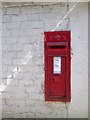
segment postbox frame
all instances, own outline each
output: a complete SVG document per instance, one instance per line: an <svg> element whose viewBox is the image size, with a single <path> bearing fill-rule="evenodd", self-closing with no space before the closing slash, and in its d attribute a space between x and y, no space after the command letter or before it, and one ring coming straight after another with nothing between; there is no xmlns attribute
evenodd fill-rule
<svg viewBox="0 0 90 120"><path fill-rule="evenodd" d="M44 80L45 86L45 101L55 101L66 102L70 102L71 100L71 79L70 81L71 77L70 79L71 75L71 58L70 49L71 48L70 45L71 36L70 38L71 32L69 31L57 31L51 32L52 31L48 32L44 32L44 61L45 65L44 63L45 77L45 82ZM65 51L62 51L62 56L66 56L67 60L66 61L66 68L67 66L66 70L66 74L65 78L66 76L66 81L65 86L66 92L64 98L63 96L57 97L56 98L52 96L51 98L48 93L49 89L48 84L49 84L48 77L48 72L50 71L47 71L48 67L48 62L47 58L48 60L49 48L48 50L49 46L55 46L53 45L57 46L62 45L62 47L65 43L66 49ZM53 50L49 53L53 55L56 54L56 56L60 55L59 54L57 51L57 55L55 51L54 53L55 49ZM60 50L59 48L58 50Z"/></svg>

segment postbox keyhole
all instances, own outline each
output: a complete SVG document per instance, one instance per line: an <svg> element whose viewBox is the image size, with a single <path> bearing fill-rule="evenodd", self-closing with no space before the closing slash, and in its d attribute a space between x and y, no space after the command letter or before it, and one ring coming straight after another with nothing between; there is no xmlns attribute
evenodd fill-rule
<svg viewBox="0 0 90 120"><path fill-rule="evenodd" d="M54 81L54 77L52 75L51 80Z"/></svg>

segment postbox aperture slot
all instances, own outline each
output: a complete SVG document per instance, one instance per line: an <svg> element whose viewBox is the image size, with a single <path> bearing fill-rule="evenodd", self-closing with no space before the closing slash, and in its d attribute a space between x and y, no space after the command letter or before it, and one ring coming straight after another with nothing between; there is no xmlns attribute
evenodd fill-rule
<svg viewBox="0 0 90 120"><path fill-rule="evenodd" d="M50 49L65 49L67 47L65 46L49 46Z"/></svg>

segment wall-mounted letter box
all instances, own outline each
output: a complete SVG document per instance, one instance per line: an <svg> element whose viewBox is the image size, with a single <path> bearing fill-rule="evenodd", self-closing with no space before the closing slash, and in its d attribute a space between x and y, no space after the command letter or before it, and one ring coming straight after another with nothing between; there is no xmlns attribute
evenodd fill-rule
<svg viewBox="0 0 90 120"><path fill-rule="evenodd" d="M57 101L66 102L70 102L71 97L70 88L70 58L71 60L70 53L70 31L57 31L53 32L45 32L44 35L44 49L45 71L45 100L48 101Z"/></svg>

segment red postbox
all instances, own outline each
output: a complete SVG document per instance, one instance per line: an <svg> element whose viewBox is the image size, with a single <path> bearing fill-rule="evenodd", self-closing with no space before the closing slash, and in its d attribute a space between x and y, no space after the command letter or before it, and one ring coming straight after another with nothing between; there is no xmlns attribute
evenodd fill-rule
<svg viewBox="0 0 90 120"><path fill-rule="evenodd" d="M44 35L44 56L45 60L44 58L45 64L45 100L48 101L57 101L66 102L70 102L71 98L71 94L70 79L70 59L71 61L70 52L70 31L56 31L54 32L45 32Z"/></svg>

